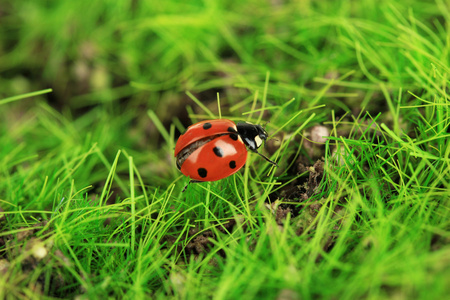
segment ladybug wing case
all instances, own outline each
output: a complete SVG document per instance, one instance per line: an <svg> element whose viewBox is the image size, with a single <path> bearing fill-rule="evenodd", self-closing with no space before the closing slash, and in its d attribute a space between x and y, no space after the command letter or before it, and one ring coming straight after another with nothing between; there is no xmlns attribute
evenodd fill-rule
<svg viewBox="0 0 450 300"><path fill-rule="evenodd" d="M187 131L182 135L179 138L176 144L174 154L175 158L179 153L179 152L191 144L199 140L204 139L208 137L221 134L232 133L236 133L237 129L236 125L233 121L226 119L219 119L217 120L208 120L197 123L188 127Z"/></svg>
<svg viewBox="0 0 450 300"><path fill-rule="evenodd" d="M242 141L233 139L230 135L224 135L208 142L191 153L181 166L181 172L192 179L199 181L215 181L231 175L237 172L245 164L247 157L247 152L246 147Z"/></svg>

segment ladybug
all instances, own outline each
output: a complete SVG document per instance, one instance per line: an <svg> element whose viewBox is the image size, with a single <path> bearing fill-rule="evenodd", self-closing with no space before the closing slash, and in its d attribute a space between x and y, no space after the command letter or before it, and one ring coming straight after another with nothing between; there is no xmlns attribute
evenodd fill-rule
<svg viewBox="0 0 450 300"><path fill-rule="evenodd" d="M257 151L257 150L269 136L262 126L243 122L235 124L233 121L226 119L216 119L203 121L189 126L186 132L180 136L176 144L174 153L178 169L185 175L191 178L190 182L200 182L220 180L233 174L243 167L246 162L248 149L258 154L272 164L278 166L277 164Z"/></svg>

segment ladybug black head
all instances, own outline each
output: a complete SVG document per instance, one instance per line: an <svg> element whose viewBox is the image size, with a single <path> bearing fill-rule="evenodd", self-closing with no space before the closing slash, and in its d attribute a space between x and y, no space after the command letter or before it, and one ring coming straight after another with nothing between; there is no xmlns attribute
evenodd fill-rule
<svg viewBox="0 0 450 300"><path fill-rule="evenodd" d="M236 125L238 132L244 143L250 150L255 151L265 142L268 136L267 132L265 130L262 126L246 123L241 122Z"/></svg>

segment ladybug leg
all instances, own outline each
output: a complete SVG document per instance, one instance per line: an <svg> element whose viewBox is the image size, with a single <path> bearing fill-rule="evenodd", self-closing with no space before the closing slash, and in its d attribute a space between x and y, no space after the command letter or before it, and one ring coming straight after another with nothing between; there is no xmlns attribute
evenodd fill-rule
<svg viewBox="0 0 450 300"><path fill-rule="evenodd" d="M269 159L269 158L255 150L251 150L255 153L259 155L267 161L277 167L279 167L279 165L275 162Z"/></svg>
<svg viewBox="0 0 450 300"><path fill-rule="evenodd" d="M184 193L189 185L189 184L194 183L199 183L204 181L193 180L189 180L189 181L185 186L182 191L182 193Z"/></svg>

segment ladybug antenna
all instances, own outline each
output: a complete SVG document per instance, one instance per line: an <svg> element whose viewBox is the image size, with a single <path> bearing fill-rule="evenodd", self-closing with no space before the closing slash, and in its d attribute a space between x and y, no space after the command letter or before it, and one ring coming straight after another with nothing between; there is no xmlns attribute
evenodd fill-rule
<svg viewBox="0 0 450 300"><path fill-rule="evenodd" d="M256 153L266 160L267 161L277 167L279 167L279 165L275 162L269 159L269 158L262 154L257 151L253 151Z"/></svg>

